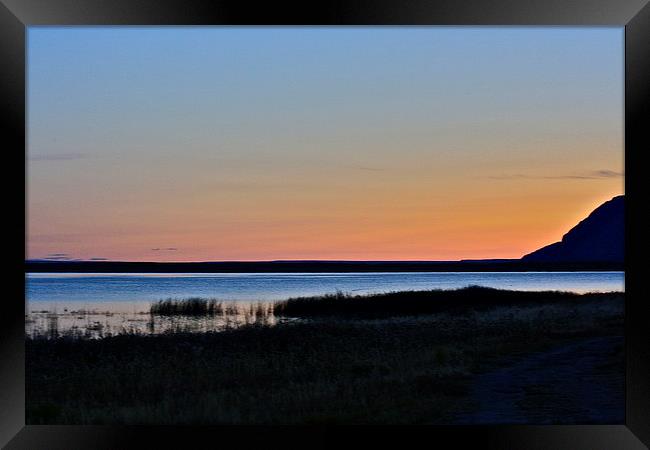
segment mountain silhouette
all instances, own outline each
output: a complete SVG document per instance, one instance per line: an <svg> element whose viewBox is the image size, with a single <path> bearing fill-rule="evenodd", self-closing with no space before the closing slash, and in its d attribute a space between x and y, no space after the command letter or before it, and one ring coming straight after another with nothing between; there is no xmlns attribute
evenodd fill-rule
<svg viewBox="0 0 650 450"><path fill-rule="evenodd" d="M610 262L622 263L624 258L624 195L615 197L596 208L588 217L581 221L564 235L561 241L543 247L522 257L522 261L531 262L555 262L559 263Z"/></svg>

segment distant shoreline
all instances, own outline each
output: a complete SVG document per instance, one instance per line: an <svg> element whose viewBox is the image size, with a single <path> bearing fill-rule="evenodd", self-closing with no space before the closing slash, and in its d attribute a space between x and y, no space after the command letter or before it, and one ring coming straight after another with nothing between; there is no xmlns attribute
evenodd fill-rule
<svg viewBox="0 0 650 450"><path fill-rule="evenodd" d="M531 262L519 260L426 261L258 261L216 262L132 262L110 261L25 261L25 273L55 273L62 272L85 273L196 273L280 273L303 272L307 273L332 272L531 272L535 271L548 272L596 271L625 271L625 264L618 262L581 262L569 263Z"/></svg>

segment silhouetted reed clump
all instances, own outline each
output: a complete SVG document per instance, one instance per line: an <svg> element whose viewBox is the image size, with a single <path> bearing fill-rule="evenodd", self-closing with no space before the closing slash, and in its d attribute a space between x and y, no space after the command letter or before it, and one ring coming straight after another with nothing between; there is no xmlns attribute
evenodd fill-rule
<svg viewBox="0 0 650 450"><path fill-rule="evenodd" d="M223 302L216 299L192 298L185 299L169 299L157 301L150 306L150 313L155 315L168 316L180 315L187 316L193 316L223 314L224 310Z"/></svg>
<svg viewBox="0 0 650 450"><path fill-rule="evenodd" d="M574 302L607 298L617 294L623 297L624 293L592 293L582 294L560 291L515 291L476 286L470 286L460 289L448 290L404 291L365 295L352 295L341 292L321 296L293 298L274 304L274 314L279 315L304 318L326 316L355 317L382 317L430 314L443 312L453 314L463 313L469 310L483 310L494 307L521 306Z"/></svg>

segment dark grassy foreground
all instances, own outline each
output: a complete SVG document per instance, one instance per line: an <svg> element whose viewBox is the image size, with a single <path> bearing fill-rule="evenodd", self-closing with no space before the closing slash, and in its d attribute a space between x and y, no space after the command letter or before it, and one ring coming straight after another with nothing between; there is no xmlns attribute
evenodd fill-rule
<svg viewBox="0 0 650 450"><path fill-rule="evenodd" d="M333 316L368 310L367 299L338 296L317 301L295 300L284 303L279 312L314 319L271 327L253 326L218 333L147 336L123 335L94 341L65 339L27 339L27 423L76 424L308 424L331 423L451 423L459 413L472 409L471 387L474 375L507 363L509 359L589 337L623 335L623 294L598 294L583 296L547 293L544 298L515 294L501 294L505 303L471 300L461 309L455 302L452 312L437 311L408 309L394 304L402 297L398 294L381 295L381 318L342 320ZM624 375L619 355L614 355L609 373ZM438 294L405 293L408 298ZM317 311L327 311L326 317L315 319ZM517 297L528 300L516 303Z"/></svg>

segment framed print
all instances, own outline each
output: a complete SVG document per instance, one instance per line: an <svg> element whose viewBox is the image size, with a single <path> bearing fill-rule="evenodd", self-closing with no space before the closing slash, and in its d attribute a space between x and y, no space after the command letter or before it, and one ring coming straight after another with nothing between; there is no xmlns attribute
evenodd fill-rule
<svg viewBox="0 0 650 450"><path fill-rule="evenodd" d="M539 2L337 2L303 5L189 1L2 0L2 79L7 163L8 233L10 256L3 316L1 442L8 448L110 448L195 446L198 439L231 439L258 446L279 438L300 445L335 444L353 434L367 441L398 444L436 437L462 448L646 448L649 442L649 357L640 256L643 247L642 152L648 145L647 127L650 8L645 1L581 0L570 5Z"/></svg>

